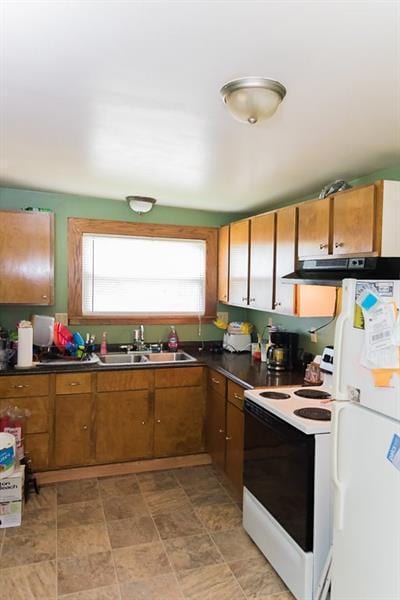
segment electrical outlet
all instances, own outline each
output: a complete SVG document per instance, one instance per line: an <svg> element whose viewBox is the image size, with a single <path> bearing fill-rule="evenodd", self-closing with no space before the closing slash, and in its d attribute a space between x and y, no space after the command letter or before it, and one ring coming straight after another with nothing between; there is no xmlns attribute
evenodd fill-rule
<svg viewBox="0 0 400 600"><path fill-rule="evenodd" d="M55 313L55 320L63 325L68 326L68 313Z"/></svg>
<svg viewBox="0 0 400 600"><path fill-rule="evenodd" d="M230 313L221 311L222 312L217 312L217 319L219 319L225 322L226 323L228 323L229 318L229 314Z"/></svg>
<svg viewBox="0 0 400 600"><path fill-rule="evenodd" d="M316 330L309 330L310 336L310 338L311 342L316 343L317 343L317 338L318 338Z"/></svg>

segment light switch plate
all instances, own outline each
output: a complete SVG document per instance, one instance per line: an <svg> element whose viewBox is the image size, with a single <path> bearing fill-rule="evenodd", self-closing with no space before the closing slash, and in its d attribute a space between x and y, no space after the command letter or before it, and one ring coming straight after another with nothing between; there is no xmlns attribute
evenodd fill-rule
<svg viewBox="0 0 400 600"><path fill-rule="evenodd" d="M66 326L68 326L68 313L55 313L55 320Z"/></svg>

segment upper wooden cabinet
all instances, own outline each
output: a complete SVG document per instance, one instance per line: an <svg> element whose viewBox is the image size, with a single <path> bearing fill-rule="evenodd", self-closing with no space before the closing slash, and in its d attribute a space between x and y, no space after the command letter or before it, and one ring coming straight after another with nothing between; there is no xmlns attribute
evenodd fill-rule
<svg viewBox="0 0 400 600"><path fill-rule="evenodd" d="M247 306L248 300L248 278L249 256L249 220L243 220L231 224L230 229L229 275L229 303Z"/></svg>
<svg viewBox="0 0 400 600"><path fill-rule="evenodd" d="M221 302L228 302L229 286L229 243L230 229L229 224L220 228L219 233L218 258L218 300Z"/></svg>
<svg viewBox="0 0 400 600"><path fill-rule="evenodd" d="M1 211L0 214L2 230L7 234L0 237L0 303L7 304L18 304L49 305L53 303L53 282L54 278L53 255L54 220L52 214L45 212Z"/></svg>
<svg viewBox="0 0 400 600"><path fill-rule="evenodd" d="M400 182L381 181L374 184L348 190L321 200L310 201L299 205L298 255L300 259L332 257L381 255L379 256L399 256L400 249L397 232L400 227L399 207L400 195Z"/></svg>
<svg viewBox="0 0 400 600"><path fill-rule="evenodd" d="M249 280L249 305L253 308L268 310L272 310L274 283L274 262L275 240L275 213L268 213L250 219L250 257Z"/></svg>
<svg viewBox="0 0 400 600"><path fill-rule="evenodd" d="M296 310L295 295L295 286L287 283L282 283L281 278L286 275L294 271L295 267L296 255L297 217L297 206L290 206L277 211L276 240L276 272L274 308L280 313L289 314L295 314Z"/></svg>

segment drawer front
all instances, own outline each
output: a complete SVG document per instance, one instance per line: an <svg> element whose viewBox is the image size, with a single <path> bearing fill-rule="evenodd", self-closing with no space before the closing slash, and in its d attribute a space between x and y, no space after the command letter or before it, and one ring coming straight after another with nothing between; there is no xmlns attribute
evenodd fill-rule
<svg viewBox="0 0 400 600"><path fill-rule="evenodd" d="M47 432L49 428L48 426L49 422L49 398L45 396L39 397L20 398L11 405L15 405L21 409L28 410L30 414L29 418L26 419L25 432L29 434ZM11 404L10 399L0 399L0 411Z"/></svg>
<svg viewBox="0 0 400 600"><path fill-rule="evenodd" d="M228 389L227 400L236 406L241 410L243 410L244 397L244 393L245 389L239 385L233 382L228 380Z"/></svg>
<svg viewBox="0 0 400 600"><path fill-rule="evenodd" d="M193 386L201 386L203 382L203 367L185 367L183 368L173 368L157 369L155 372L155 387L159 388Z"/></svg>
<svg viewBox="0 0 400 600"><path fill-rule="evenodd" d="M91 373L70 373L66 374L56 374L56 394L61 395L59 394L65 395L72 394L87 393L91 393L91 380L92 376Z"/></svg>
<svg viewBox="0 0 400 600"><path fill-rule="evenodd" d="M153 371L149 369L149 370L120 371L106 372L97 374L97 392L149 389L154 378Z"/></svg>
<svg viewBox="0 0 400 600"><path fill-rule="evenodd" d="M208 385L214 390L225 397L226 389L226 377L214 370L210 369L208 371Z"/></svg>
<svg viewBox="0 0 400 600"><path fill-rule="evenodd" d="M15 398L27 396L44 396L49 394L49 375L27 375L25 376L8 376L0 377L0 398Z"/></svg>

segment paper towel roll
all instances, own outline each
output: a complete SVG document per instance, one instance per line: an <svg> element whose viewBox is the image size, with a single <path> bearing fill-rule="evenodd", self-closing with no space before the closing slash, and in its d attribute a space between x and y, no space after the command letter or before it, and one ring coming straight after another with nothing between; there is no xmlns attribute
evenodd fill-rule
<svg viewBox="0 0 400 600"><path fill-rule="evenodd" d="M33 358L33 331L32 327L18 327L18 350L17 367L28 367L32 366Z"/></svg>

